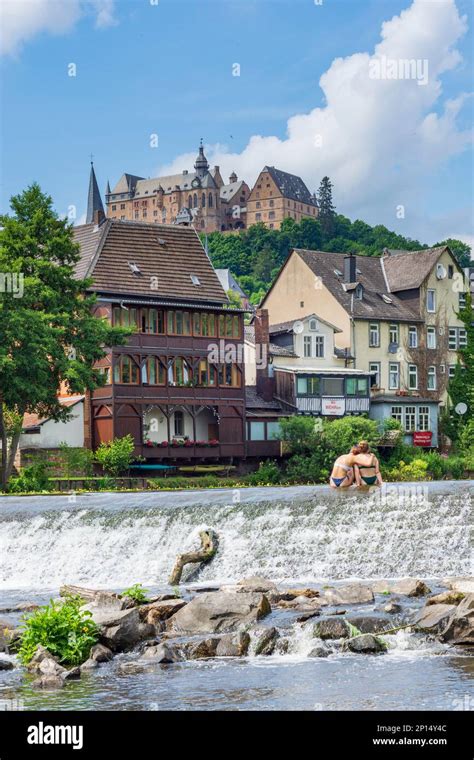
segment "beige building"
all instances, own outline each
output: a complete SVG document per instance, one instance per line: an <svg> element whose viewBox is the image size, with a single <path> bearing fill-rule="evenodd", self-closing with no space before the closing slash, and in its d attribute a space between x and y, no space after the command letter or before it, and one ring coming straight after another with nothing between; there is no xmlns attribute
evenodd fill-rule
<svg viewBox="0 0 474 760"><path fill-rule="evenodd" d="M259 175L247 201L247 227L261 222L271 229L279 229L284 218L293 218L298 222L305 217L316 218L318 214L318 209L315 194L312 195L301 178L273 167L265 166Z"/></svg>
<svg viewBox="0 0 474 760"><path fill-rule="evenodd" d="M217 165L211 171L203 149L202 140L192 173L186 170L179 174L146 179L135 175L125 173L111 191L107 184L106 197L107 217L120 220L143 221L150 223L191 223L198 232L210 232L244 227L246 223L246 208L247 198L250 192L248 185L233 173L229 179L229 183L225 184Z"/></svg>

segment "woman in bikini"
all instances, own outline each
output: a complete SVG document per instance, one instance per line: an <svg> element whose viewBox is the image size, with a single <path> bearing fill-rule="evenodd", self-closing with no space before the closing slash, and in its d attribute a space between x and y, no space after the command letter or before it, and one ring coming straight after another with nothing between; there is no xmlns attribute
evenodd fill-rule
<svg viewBox="0 0 474 760"><path fill-rule="evenodd" d="M349 454L342 455L335 461L331 475L329 485L333 488L346 488L352 485L354 481L354 473L353 466L356 462L356 458L360 451L359 446L353 446Z"/></svg>
<svg viewBox="0 0 474 760"><path fill-rule="evenodd" d="M371 486L377 484L382 486L383 483L379 467L379 463L377 457L370 450L369 444L365 441L361 441L358 445L360 453L356 456L354 464L356 486Z"/></svg>

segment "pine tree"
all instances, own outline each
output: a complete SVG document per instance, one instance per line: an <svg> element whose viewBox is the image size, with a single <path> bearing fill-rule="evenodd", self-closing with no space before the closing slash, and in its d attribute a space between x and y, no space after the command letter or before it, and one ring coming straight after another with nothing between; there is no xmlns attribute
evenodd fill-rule
<svg viewBox="0 0 474 760"><path fill-rule="evenodd" d="M318 193L319 217L324 242L328 241L334 236L335 226L335 209L332 198L332 184L328 176L325 176L321 181Z"/></svg>

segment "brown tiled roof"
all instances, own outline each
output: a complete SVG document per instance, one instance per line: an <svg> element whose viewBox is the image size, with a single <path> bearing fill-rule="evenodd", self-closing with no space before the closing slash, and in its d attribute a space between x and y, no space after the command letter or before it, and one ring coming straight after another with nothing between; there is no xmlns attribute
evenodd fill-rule
<svg viewBox="0 0 474 760"><path fill-rule="evenodd" d="M345 291L343 278L334 271L344 272L344 258L346 254L299 249L295 249L295 253L300 256L315 275L322 278L323 283L347 312L351 313L351 300L353 303L354 317L362 319L378 319L404 321L421 321L419 315L394 294L389 292L385 278L380 257L363 256L355 255L357 272L357 282L363 286L363 299L352 298L352 293ZM381 294L386 294L393 302L388 304L382 299Z"/></svg>
<svg viewBox="0 0 474 760"><path fill-rule="evenodd" d="M228 303L228 299L194 228L184 226L116 220L108 219L95 233L93 224L75 228L75 238L81 245L81 260L76 269L78 276L92 276L94 290L104 293L124 294L199 302ZM192 284L191 275L198 277L200 285ZM136 265L140 273L134 273L129 265Z"/></svg>
<svg viewBox="0 0 474 760"><path fill-rule="evenodd" d="M423 282L437 262L442 253L446 250L447 246L440 246L442 247L431 248L414 251L402 251L386 249L387 253L383 257L383 264L390 288L391 292L418 288Z"/></svg>
<svg viewBox="0 0 474 760"><path fill-rule="evenodd" d="M23 422L23 431L31 428L35 428L41 425L49 419L48 417L41 417L36 414L28 413L24 415ZM60 399L60 403L64 406L69 408L74 406L78 403L84 401L84 396L82 395L78 397L77 396L69 398Z"/></svg>

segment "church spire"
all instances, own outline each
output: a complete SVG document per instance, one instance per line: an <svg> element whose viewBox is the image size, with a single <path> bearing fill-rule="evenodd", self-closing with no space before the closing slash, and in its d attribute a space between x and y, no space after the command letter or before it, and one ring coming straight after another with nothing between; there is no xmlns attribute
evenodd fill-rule
<svg viewBox="0 0 474 760"><path fill-rule="evenodd" d="M91 223L100 224L105 218L105 214L98 186L93 165L93 161L91 159L91 165L88 198L86 224L93 224Z"/></svg>
<svg viewBox="0 0 474 760"><path fill-rule="evenodd" d="M203 141L201 137L199 149L199 153L196 159L194 166L197 175L201 180L208 172L209 168L209 164L204 154L204 150Z"/></svg>

